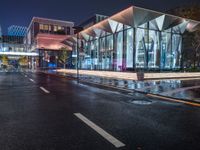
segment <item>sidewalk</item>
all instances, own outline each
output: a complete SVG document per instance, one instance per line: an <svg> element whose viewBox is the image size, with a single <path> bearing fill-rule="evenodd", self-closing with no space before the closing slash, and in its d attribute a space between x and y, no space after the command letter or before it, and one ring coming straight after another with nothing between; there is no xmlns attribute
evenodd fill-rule
<svg viewBox="0 0 200 150"><path fill-rule="evenodd" d="M79 75L79 77L80 81L103 85L113 87L115 87L119 89L126 89L130 91L135 91L146 94L151 94L157 96L165 97L169 98L178 99L190 102L195 102L200 104L200 78L186 79L176 79L156 80L152 80L140 81L130 80L118 79L94 76L86 75ZM57 75L76 79L77 75L75 74L71 74L67 73L57 72L50 70L49 70L45 72L45 73Z"/></svg>

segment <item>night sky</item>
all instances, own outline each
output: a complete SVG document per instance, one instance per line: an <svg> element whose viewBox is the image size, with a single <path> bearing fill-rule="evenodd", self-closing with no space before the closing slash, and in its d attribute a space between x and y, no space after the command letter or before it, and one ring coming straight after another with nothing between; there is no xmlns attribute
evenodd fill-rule
<svg viewBox="0 0 200 150"><path fill-rule="evenodd" d="M96 13L106 15L111 15L132 5L138 6L155 10L164 12L165 11L174 8L178 6L184 5L192 3L199 3L200 0L0 0L0 24L5 34L7 31L7 27L11 25L17 25L28 26L33 16L43 17L55 19L60 19L64 20L73 21L79 23Z"/></svg>

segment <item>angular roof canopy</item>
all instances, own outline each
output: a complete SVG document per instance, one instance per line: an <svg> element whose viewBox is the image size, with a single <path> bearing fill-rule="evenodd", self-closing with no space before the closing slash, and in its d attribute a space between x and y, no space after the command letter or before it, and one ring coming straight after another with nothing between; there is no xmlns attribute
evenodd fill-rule
<svg viewBox="0 0 200 150"><path fill-rule="evenodd" d="M197 30L200 30L200 22L198 21L189 21L188 26L187 24L187 29L189 32L193 32Z"/></svg>
<svg viewBox="0 0 200 150"><path fill-rule="evenodd" d="M123 24L128 25L133 27L137 27L147 22L156 18L161 15L161 14L155 11L149 10L146 9L133 6L131 7L130 7L110 17L109 19L119 22Z"/></svg>
<svg viewBox="0 0 200 150"><path fill-rule="evenodd" d="M149 29L159 30L160 31L164 31L170 29L172 29L173 32L178 33L184 33L186 29L187 30L191 32L195 30L199 27L200 27L200 22L188 19L186 19L176 16L150 10L134 6L132 6L128 8L92 26L80 32L81 37L86 40L86 41L91 39L92 38L100 37L101 36L106 34L104 33L114 33L119 31L123 28L123 24L124 25L130 26L136 28L145 25L145 23L149 22Z"/></svg>

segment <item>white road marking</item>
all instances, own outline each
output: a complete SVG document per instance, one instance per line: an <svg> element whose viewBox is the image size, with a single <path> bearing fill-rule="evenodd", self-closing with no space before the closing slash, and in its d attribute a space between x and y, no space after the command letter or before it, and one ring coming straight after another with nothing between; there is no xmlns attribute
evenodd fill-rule
<svg viewBox="0 0 200 150"><path fill-rule="evenodd" d="M123 147L126 145L114 137L98 126L81 114L79 113L74 113L74 115L90 127L94 130L104 138L112 144L117 148Z"/></svg>
<svg viewBox="0 0 200 150"><path fill-rule="evenodd" d="M34 80L30 78L29 80L32 82L36 82Z"/></svg>
<svg viewBox="0 0 200 150"><path fill-rule="evenodd" d="M41 90L48 94L51 93L43 87L40 87Z"/></svg>
<svg viewBox="0 0 200 150"><path fill-rule="evenodd" d="M26 78L29 76L25 75Z"/></svg>

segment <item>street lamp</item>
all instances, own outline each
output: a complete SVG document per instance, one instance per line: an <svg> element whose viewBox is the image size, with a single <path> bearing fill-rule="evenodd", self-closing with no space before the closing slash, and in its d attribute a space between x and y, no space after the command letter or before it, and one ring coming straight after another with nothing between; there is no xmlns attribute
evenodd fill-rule
<svg viewBox="0 0 200 150"><path fill-rule="evenodd" d="M75 33L77 37L76 36L77 40L76 44L77 43L76 45L77 55L77 61L76 62L77 66L76 70L77 68L77 83L79 83L79 38L80 32L84 29L81 27L72 27L75 29L74 33Z"/></svg>

